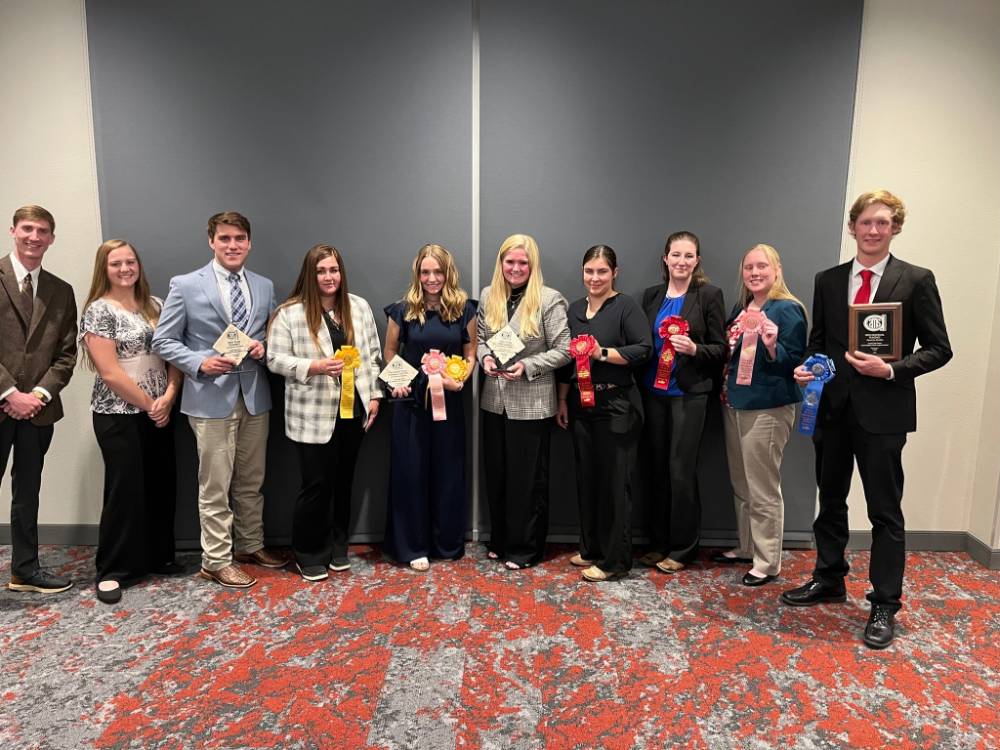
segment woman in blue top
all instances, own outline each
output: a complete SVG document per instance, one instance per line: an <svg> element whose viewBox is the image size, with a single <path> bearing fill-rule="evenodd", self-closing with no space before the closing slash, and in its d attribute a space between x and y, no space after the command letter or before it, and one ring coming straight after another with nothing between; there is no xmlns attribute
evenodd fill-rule
<svg viewBox="0 0 1000 750"><path fill-rule="evenodd" d="M647 511L650 540L649 550L638 561L667 573L676 573L696 556L700 538L701 509L697 483L697 464L709 393L721 372L726 353L724 334L725 311L722 290L710 284L700 265L700 242L694 233L682 231L669 235L661 258L664 283L645 290L642 305L652 328L654 357L642 378L645 438L650 476ZM666 339L660 336L661 327L667 327L677 319L682 320L676 332L668 332ZM657 377L666 374L667 361L670 369L668 378Z"/></svg>
<svg viewBox="0 0 1000 750"><path fill-rule="evenodd" d="M741 579L745 586L759 586L774 580L780 571L783 528L783 501L780 485L781 458L794 422L796 405L803 397L792 375L802 358L806 344L806 315L802 303L785 287L779 255L773 247L759 243L742 258L739 300L726 324L729 353L722 394L725 440L739 533L739 547L712 558L723 563L753 562L753 568Z"/></svg>
<svg viewBox="0 0 1000 750"><path fill-rule="evenodd" d="M411 284L403 300L384 308L388 318L384 362L389 363L398 354L419 373L410 386L392 389L392 397L413 399L394 403L391 448L391 468L385 544L387 554L417 571L427 571L430 558L458 560L464 553L468 499L465 469L466 448L464 411L461 390L475 363L477 330L476 305L459 286L459 276L453 258L443 246L433 244L422 247L413 263ZM421 369L423 358L433 349L447 357L455 354L466 360L467 374L461 381L442 375L446 420L433 420L433 400L428 377Z"/></svg>

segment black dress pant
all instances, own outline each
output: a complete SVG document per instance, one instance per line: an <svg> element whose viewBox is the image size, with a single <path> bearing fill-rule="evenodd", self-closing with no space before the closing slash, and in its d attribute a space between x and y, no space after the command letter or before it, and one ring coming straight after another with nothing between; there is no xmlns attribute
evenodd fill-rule
<svg viewBox="0 0 1000 750"><path fill-rule="evenodd" d="M300 461L302 483L295 507L293 522L292 545L296 560L300 566L327 566L333 558L346 557L347 553L353 480L357 458L364 432L364 421L363 417L348 419L338 418L331 439L324 444L295 443Z"/></svg>
<svg viewBox="0 0 1000 750"><path fill-rule="evenodd" d="M147 414L103 414L93 413L93 427L105 464L103 503L96 556L97 580L114 580L124 585L133 583L149 573L153 568L174 561L174 526L176 495L176 470L173 425L157 428Z"/></svg>
<svg viewBox="0 0 1000 750"><path fill-rule="evenodd" d="M490 516L490 538L488 549L503 559L525 566L535 565L543 558L548 530L549 506L549 460L552 419L514 420L506 416L483 411L483 447L487 494Z"/></svg>
<svg viewBox="0 0 1000 750"><path fill-rule="evenodd" d="M27 420L16 420L6 416L0 423L0 480L6 471L8 459L13 450L11 520L12 558L11 573L23 580L30 578L39 571L37 523L41 477L45 455L51 442L54 430L52 425L37 427Z"/></svg>
<svg viewBox="0 0 1000 750"><path fill-rule="evenodd" d="M901 506L904 480L901 457L907 434L874 434L862 429L849 404L843 418L832 426L825 424L816 446L819 458L819 511L813 527L817 550L817 561L813 577L838 586L850 570L844 554L849 535L847 500L855 458L863 485L869 519L873 527L869 575L873 590L867 597L870 601L899 609L905 563L905 541L904 518Z"/></svg>
<svg viewBox="0 0 1000 750"><path fill-rule="evenodd" d="M619 390L598 392L596 406L590 409L579 406L579 393L575 389L570 392L570 416L577 475L577 486L581 529L580 554L606 573L617 575L626 573L632 567L631 524L631 480L636 458L638 439L642 429L642 417L625 392Z"/></svg>
<svg viewBox="0 0 1000 750"><path fill-rule="evenodd" d="M678 562L687 563L696 556L700 539L701 507L697 481L697 464L707 405L707 393L663 397L643 391L645 443L649 453L650 493L647 505L648 526L650 535L650 550L660 553Z"/></svg>

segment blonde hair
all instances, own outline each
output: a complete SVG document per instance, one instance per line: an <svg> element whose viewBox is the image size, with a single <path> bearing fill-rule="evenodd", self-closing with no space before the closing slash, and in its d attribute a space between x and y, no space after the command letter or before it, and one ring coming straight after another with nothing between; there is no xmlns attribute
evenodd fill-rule
<svg viewBox="0 0 1000 750"><path fill-rule="evenodd" d="M132 288L135 301L143 318L155 328L161 311L152 297L139 255L134 245L123 239L110 239L101 244L96 253L91 285L83 309L85 310L95 301L105 296L112 289L108 273L108 258L111 252L122 247L127 247L132 250L137 264L137 280ZM86 347L83 347L81 361L88 370L97 371Z"/></svg>
<svg viewBox="0 0 1000 750"><path fill-rule="evenodd" d="M891 211L893 234L900 234L906 215L906 210L902 200L888 190L882 189L875 190L864 193L856 199L849 210L849 224L853 225L863 211L870 206L877 203L885 204ZM853 226L850 226L850 233L854 235Z"/></svg>
<svg viewBox="0 0 1000 750"><path fill-rule="evenodd" d="M467 293L459 287L459 275L451 253L441 245L427 244L419 250L412 266L411 284L403 299L406 309L404 320L417 320L423 326L426 322L426 309L423 288L420 281L420 267L423 260L429 257L436 261L444 274L444 283L441 294L439 314L443 321L452 322L460 319L468 299Z"/></svg>
<svg viewBox="0 0 1000 750"><path fill-rule="evenodd" d="M766 244L757 244L745 252L740 261L737 288L737 296L741 307L746 307L753 298L753 295L743 282L743 265L748 255L752 252L759 250L763 252L774 269L775 273L775 281L767 295L767 299L779 299L790 300L796 303L805 310L804 304L790 292L784 281L779 254L775 248Z"/></svg>
<svg viewBox="0 0 1000 750"><path fill-rule="evenodd" d="M535 239L529 235L515 234L504 240L499 249L491 283L482 301L486 326L491 331L498 331L508 324L507 304L512 288L503 275L502 263L507 253L518 248L523 249L528 259L530 273L519 308L520 312L519 333L523 336L539 336L541 296L544 281L540 267L539 250Z"/></svg>
<svg viewBox="0 0 1000 750"><path fill-rule="evenodd" d="M280 309L299 303L303 305L311 338L317 349L321 349L318 337L320 327L326 324L323 321L324 314L317 276L317 267L320 262L331 257L336 259L340 275L340 285L336 293L333 310L340 323L348 345L354 345L354 333L346 272L340 251L334 245L318 244L308 250L304 258L298 278L291 294L273 313L269 325L269 329Z"/></svg>

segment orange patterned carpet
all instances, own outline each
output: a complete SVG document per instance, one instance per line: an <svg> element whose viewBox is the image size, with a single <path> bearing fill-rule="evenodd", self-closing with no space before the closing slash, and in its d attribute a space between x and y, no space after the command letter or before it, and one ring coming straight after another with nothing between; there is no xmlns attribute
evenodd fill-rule
<svg viewBox="0 0 1000 750"><path fill-rule="evenodd" d="M866 554L852 554L847 603L792 610L777 603L780 590L808 578L813 552L786 552L782 580L755 590L738 585L743 570L701 562L672 577L638 568L624 581L588 585L568 563L570 548L555 548L546 563L526 571L508 572L471 543L463 561L435 564L423 575L384 561L376 547L352 547L352 570L311 585L289 571L253 570L261 582L248 592L230 591L194 577L156 578L125 591L122 603L109 607L96 601L92 588L93 547L43 548L42 561L76 580L76 587L58 596L0 593L0 749L32 748L420 748L544 748L556 750L575 748L1000 748L1000 576L959 553L909 553L905 602L893 646L873 653L859 641L867 616ZM10 547L0 547L0 570L9 570Z"/></svg>

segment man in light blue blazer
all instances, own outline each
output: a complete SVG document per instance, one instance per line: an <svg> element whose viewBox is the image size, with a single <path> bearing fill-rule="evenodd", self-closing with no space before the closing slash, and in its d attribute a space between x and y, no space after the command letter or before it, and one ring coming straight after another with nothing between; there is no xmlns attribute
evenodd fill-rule
<svg viewBox="0 0 1000 750"><path fill-rule="evenodd" d="M173 278L152 341L154 351L185 374L181 411L188 417L196 438L199 463L199 514L203 554L200 576L231 588L248 588L257 580L235 564L234 560L275 568L283 567L287 559L263 546L263 499L260 489L263 484L271 397L264 362L266 328L275 303L272 281L243 268L251 246L249 221L237 212L223 212L209 218L207 233L214 258L209 264L193 272ZM251 341L242 362L220 355L212 347L230 324L243 331Z"/></svg>

